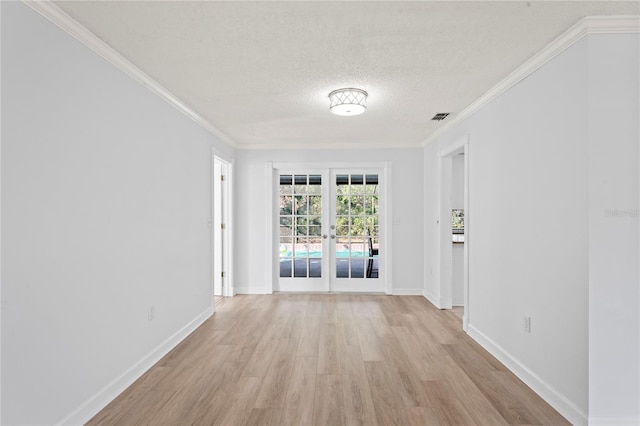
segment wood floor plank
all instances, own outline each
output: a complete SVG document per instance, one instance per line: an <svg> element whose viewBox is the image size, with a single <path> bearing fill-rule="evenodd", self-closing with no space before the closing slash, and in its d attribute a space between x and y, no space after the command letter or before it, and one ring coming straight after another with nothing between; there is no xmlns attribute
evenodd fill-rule
<svg viewBox="0 0 640 426"><path fill-rule="evenodd" d="M151 424L161 426L171 426L183 421L190 409L197 401L200 395L184 390L178 390L171 395L170 399L165 402L162 406L154 406L155 412L151 414L145 419L147 424ZM121 425L128 425L131 419L127 418L125 422L119 423Z"/></svg>
<svg viewBox="0 0 640 426"><path fill-rule="evenodd" d="M476 372L489 371L493 371L494 369L493 365L486 361L486 359L480 356L472 349L467 345L463 343L459 343L455 344L446 344L442 346L447 353L456 363L459 366L468 374Z"/></svg>
<svg viewBox="0 0 640 426"><path fill-rule="evenodd" d="M278 349L276 345L274 345L275 335L277 332L277 324L273 324L265 327L260 339L253 352L251 357L245 366L243 372L243 376L248 377L256 376L259 377L264 377L270 364Z"/></svg>
<svg viewBox="0 0 640 426"><path fill-rule="evenodd" d="M217 345L210 348L206 351L197 352L197 357L190 356L188 355L182 358L180 362L176 362L174 366L166 369L166 373L163 378L154 384L154 388L158 389L171 391L186 386L197 386L199 382L203 380L203 377L209 374L214 375L219 371L228 359L233 347L225 345Z"/></svg>
<svg viewBox="0 0 640 426"><path fill-rule="evenodd" d="M503 418L499 412L482 392L462 369L450 358L445 358L443 369L446 373L447 383L457 399L465 401L465 406L476 423L482 425L486 424L499 425L509 424L507 420Z"/></svg>
<svg viewBox="0 0 640 426"><path fill-rule="evenodd" d="M443 424L436 413L436 410L430 407L409 407L407 409L409 424L413 426L426 426L439 425Z"/></svg>
<svg viewBox="0 0 640 426"><path fill-rule="evenodd" d="M341 369L341 375L357 375L366 378L366 372L363 358L360 346L346 345L338 345L338 355L340 359Z"/></svg>
<svg viewBox="0 0 640 426"><path fill-rule="evenodd" d="M321 426L339 426L345 424L343 405L342 383L340 375L318 375L316 381L316 385L313 415L313 424Z"/></svg>
<svg viewBox="0 0 640 426"><path fill-rule="evenodd" d="M231 405L225 416L215 423L225 425L235 424L242 425L249 423L251 412L260 390L263 380L259 377L241 377L236 384L231 393L230 403Z"/></svg>
<svg viewBox="0 0 640 426"><path fill-rule="evenodd" d="M343 385L344 415L346 425L375 425L377 424L375 407L371 393L366 377L351 375L342 376Z"/></svg>
<svg viewBox="0 0 640 426"><path fill-rule="evenodd" d="M445 355L428 354L424 359L417 360L421 363L420 373L425 374L427 380L434 380L438 381L446 380L447 377L446 372L444 369L444 365L447 361L447 356Z"/></svg>
<svg viewBox="0 0 640 426"><path fill-rule="evenodd" d="M398 384L398 380L395 374L393 367L386 362L370 362L366 361L365 366L367 377L371 392L376 414L377 423L383 425L403 425L408 423L408 418Z"/></svg>
<svg viewBox="0 0 640 426"><path fill-rule="evenodd" d="M343 387L343 391L345 418L345 425L376 425L377 423L374 405L370 386L368 381L360 347L351 345L341 345L339 352L341 360Z"/></svg>
<svg viewBox="0 0 640 426"><path fill-rule="evenodd" d="M232 368L223 368L215 374L206 374L206 380L201 381L199 386L194 389L196 394L200 395L199 399L189 410L185 411L179 421L185 424L203 425L206 424L215 424L224 419L231 406L234 394L234 390L241 377L242 370Z"/></svg>
<svg viewBox="0 0 640 426"><path fill-rule="evenodd" d="M491 364L484 358L471 349L466 344L443 345L452 358L471 380L482 393L492 404L506 421L510 424L536 424L538 420L525 405L520 402L518 397L523 395L523 392L513 392L514 389L509 389L502 384L495 373L505 373L501 371L494 371Z"/></svg>
<svg viewBox="0 0 640 426"><path fill-rule="evenodd" d="M146 418L155 405L159 405L163 404L170 399L171 394L163 391L151 391L146 392L142 395L137 396L131 392L118 398L111 404L117 404L119 410L103 410L87 423L87 425L117 425L142 421ZM141 407L141 403L145 404Z"/></svg>
<svg viewBox="0 0 640 426"><path fill-rule="evenodd" d="M434 376L432 367L433 365L432 357L429 351L423 346L419 342L407 327L392 327L393 332L400 347L407 355L408 362L411 364L413 374L416 375L419 380L433 380L439 378Z"/></svg>
<svg viewBox="0 0 640 426"><path fill-rule="evenodd" d="M356 324L358 324L354 316L351 303L348 296L342 296L338 301L337 317L338 317L337 327L338 335L338 345L355 345L359 346L360 343Z"/></svg>
<svg viewBox="0 0 640 426"><path fill-rule="evenodd" d="M318 374L340 374L340 361L338 357L338 336L336 324L330 323L323 323L321 327L319 344L318 349Z"/></svg>
<svg viewBox="0 0 640 426"><path fill-rule="evenodd" d="M358 322L357 327L358 335L363 358L364 361L385 361L383 346L369 318L361 318Z"/></svg>
<svg viewBox="0 0 640 426"><path fill-rule="evenodd" d="M425 352L429 354L446 355L446 352L443 350L442 345L438 339L430 330L431 324L422 320L418 314L412 316L408 322L407 327L414 340L419 346L421 348L421 352Z"/></svg>
<svg viewBox="0 0 640 426"><path fill-rule="evenodd" d="M229 329L234 329L234 333L229 333L229 330L218 330L221 331L225 331L226 333L220 341L221 344L232 345L241 345L252 337L249 337L258 332L262 332L262 325L265 323L263 322L260 314L252 316L244 315L236 317L234 322L228 324Z"/></svg>
<svg viewBox="0 0 640 426"><path fill-rule="evenodd" d="M253 408L249 414L249 419L246 424L249 425L272 426L277 426L281 424L282 413L282 409L266 408ZM230 424L234 425L237 423L232 423Z"/></svg>
<svg viewBox="0 0 640 426"><path fill-rule="evenodd" d="M379 318L383 317L382 311L379 305L379 299L387 296L350 295L350 301L352 301L352 310L355 316L359 318Z"/></svg>
<svg viewBox="0 0 640 426"><path fill-rule="evenodd" d="M471 350L477 355L484 359L491 367L494 371L508 371L507 367L505 366L488 352L478 343L472 339L466 338L463 343L470 350Z"/></svg>
<svg viewBox="0 0 640 426"><path fill-rule="evenodd" d="M320 333L322 326L321 315L306 315L303 320L303 325L302 332L297 350L297 356L308 357L318 357L318 352L320 337Z"/></svg>
<svg viewBox="0 0 640 426"><path fill-rule="evenodd" d="M298 341L290 339L279 339L272 344L276 347L276 352L270 365L264 377L261 390L256 400L255 408L280 408L284 407L285 398L293 368Z"/></svg>
<svg viewBox="0 0 640 426"><path fill-rule="evenodd" d="M297 425L313 425L313 409L315 401L316 375L318 359L309 357L296 357L285 400L285 404L283 412L282 424L294 426Z"/></svg>
<svg viewBox="0 0 640 426"><path fill-rule="evenodd" d="M298 312L293 312L286 323L283 327L282 331L279 335L280 338L293 339L300 339L303 332L303 320L306 314Z"/></svg>
<svg viewBox="0 0 640 426"><path fill-rule="evenodd" d="M419 376L416 371L415 360L412 354L405 352L392 330L399 326L388 326L380 330L384 330L381 339L383 342L385 350L385 368L389 368L389 376L390 382L401 398L405 407L423 406L424 398Z"/></svg>
<svg viewBox="0 0 640 426"><path fill-rule="evenodd" d="M217 312L86 424L93 425L285 425L491 425L512 424L567 425L567 421L478 344L462 331L460 313L438 310L423 297L350 294L276 294L228 297L216 307Z"/></svg>
<svg viewBox="0 0 640 426"><path fill-rule="evenodd" d="M553 425L569 425L570 423L556 411L542 400L542 398L536 394L527 386L522 382L516 378L514 374L508 371L495 371L490 373L493 378L501 387L501 394L509 394L512 402L510 408L513 410L522 411L526 410L526 412L531 414L535 420L530 424Z"/></svg>
<svg viewBox="0 0 640 426"><path fill-rule="evenodd" d="M253 355L255 351L257 344L255 343L252 345L232 346L228 352L228 358L225 362L232 368L236 368L244 371L245 367Z"/></svg>
<svg viewBox="0 0 640 426"><path fill-rule="evenodd" d="M337 308L336 303L337 299L337 295L333 294L323 296L322 303L322 322L334 324L337 323Z"/></svg>
<svg viewBox="0 0 640 426"><path fill-rule="evenodd" d="M428 400L427 407L432 409L431 414L436 417L436 424L447 425L474 425L476 424L465 408L463 402L458 399L448 387L446 382L436 381L426 381L422 383Z"/></svg>

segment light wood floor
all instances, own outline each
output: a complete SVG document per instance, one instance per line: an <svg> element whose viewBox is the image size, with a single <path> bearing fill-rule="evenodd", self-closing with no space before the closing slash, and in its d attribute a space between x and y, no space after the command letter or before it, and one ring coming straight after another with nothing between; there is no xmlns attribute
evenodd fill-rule
<svg viewBox="0 0 640 426"><path fill-rule="evenodd" d="M463 425L558 425L569 423L462 331L460 317L453 312L436 310L424 297L351 295L302 295L281 294L269 296L235 296L218 305L216 314L199 328L89 422L89 424L211 425L216 424L239 425Z"/></svg>

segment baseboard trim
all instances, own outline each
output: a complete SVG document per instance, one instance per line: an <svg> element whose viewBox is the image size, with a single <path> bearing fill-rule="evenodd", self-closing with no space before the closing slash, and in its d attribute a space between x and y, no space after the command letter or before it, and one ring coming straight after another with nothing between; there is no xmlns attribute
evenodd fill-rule
<svg viewBox="0 0 640 426"><path fill-rule="evenodd" d="M588 424L591 426L635 426L640 425L640 417L590 417Z"/></svg>
<svg viewBox="0 0 640 426"><path fill-rule="evenodd" d="M544 381L528 368L522 364L514 357L471 324L467 325L467 333L485 349L501 362L528 386L569 421L575 425L587 425L587 415L578 408L569 400Z"/></svg>
<svg viewBox="0 0 640 426"><path fill-rule="evenodd" d="M265 287L240 286L236 286L235 289L235 294L260 294L258 295L268 294Z"/></svg>
<svg viewBox="0 0 640 426"><path fill-rule="evenodd" d="M214 313L214 307L211 306L167 339L146 356L135 364L72 412L55 424L60 425L74 425L85 424L155 364L164 356L196 329Z"/></svg>
<svg viewBox="0 0 640 426"><path fill-rule="evenodd" d="M434 295L430 293L426 290L424 290L422 294L426 299L438 309L442 309L440 302L440 299L434 296Z"/></svg>
<svg viewBox="0 0 640 426"><path fill-rule="evenodd" d="M396 288L392 289L392 294L401 296L405 295L410 296L419 296L423 295L423 289L417 288Z"/></svg>
<svg viewBox="0 0 640 426"><path fill-rule="evenodd" d="M236 286L235 289L236 294L268 294L265 287L240 286ZM391 294L401 296L418 296L423 295L423 290L418 288L394 288Z"/></svg>

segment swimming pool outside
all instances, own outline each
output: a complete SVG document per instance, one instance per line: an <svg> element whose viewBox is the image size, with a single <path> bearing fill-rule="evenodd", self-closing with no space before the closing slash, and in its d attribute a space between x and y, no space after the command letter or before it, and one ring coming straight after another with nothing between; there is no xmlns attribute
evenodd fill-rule
<svg viewBox="0 0 640 426"><path fill-rule="evenodd" d="M307 258L305 257L314 258L322 258L322 252L318 251L313 251L307 252L303 250L297 250L294 257L292 251L284 251L280 250L280 256L281 260L289 259L293 257L300 258ZM350 257L355 258L361 258L365 257L364 252L360 251L351 251L351 255L347 249L343 251L336 251L336 257L341 258L346 258Z"/></svg>

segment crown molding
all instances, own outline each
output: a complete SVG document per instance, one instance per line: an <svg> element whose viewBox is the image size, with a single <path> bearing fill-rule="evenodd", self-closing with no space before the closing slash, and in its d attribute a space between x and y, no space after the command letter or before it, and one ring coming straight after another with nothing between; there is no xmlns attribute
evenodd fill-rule
<svg viewBox="0 0 640 426"><path fill-rule="evenodd" d="M583 18L578 24L583 23L585 35L590 34L621 34L640 33L640 15L629 15L625 16L593 16Z"/></svg>
<svg viewBox="0 0 640 426"><path fill-rule="evenodd" d="M160 84L133 64L101 39L61 9L50 0L43 1L21 0L28 6L57 26L113 65L158 96L166 101L178 110L224 142L234 148L238 147L237 143Z"/></svg>
<svg viewBox="0 0 640 426"><path fill-rule="evenodd" d="M368 144L348 142L344 143L338 142L316 143L313 145L303 145L295 143L274 143L256 144L254 143L238 145L237 149L249 151L264 150L317 150L352 149L356 150L360 149L364 150L385 149L418 149L422 148L421 142L413 143L400 143L396 144L392 143Z"/></svg>
<svg viewBox="0 0 640 426"><path fill-rule="evenodd" d="M558 37L487 92L459 113L455 114L451 120L438 129L422 142L422 147L434 141L441 135L504 93L571 46L584 37L591 34L621 34L640 33L640 16L629 15L627 16L599 16L585 17Z"/></svg>

